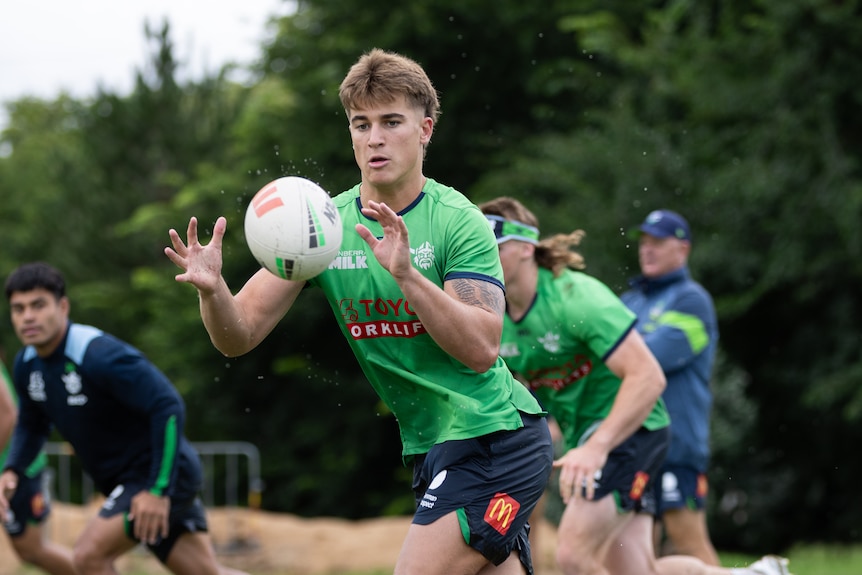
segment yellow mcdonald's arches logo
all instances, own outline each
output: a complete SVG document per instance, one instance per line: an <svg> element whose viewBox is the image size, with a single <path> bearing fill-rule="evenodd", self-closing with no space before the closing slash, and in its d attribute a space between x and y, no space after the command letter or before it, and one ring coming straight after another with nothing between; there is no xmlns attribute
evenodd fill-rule
<svg viewBox="0 0 862 575"><path fill-rule="evenodd" d="M509 495L504 493L497 493L490 501L485 514L484 520L496 530L504 536L510 527L520 508L520 503Z"/></svg>
<svg viewBox="0 0 862 575"><path fill-rule="evenodd" d="M649 475L642 471L638 471L635 475L630 492L631 499L635 500L639 500L643 494L644 491L649 480Z"/></svg>
<svg viewBox="0 0 862 575"><path fill-rule="evenodd" d="M706 497L708 493L708 481L706 475L701 473L698 476L697 480L696 495L700 497Z"/></svg>

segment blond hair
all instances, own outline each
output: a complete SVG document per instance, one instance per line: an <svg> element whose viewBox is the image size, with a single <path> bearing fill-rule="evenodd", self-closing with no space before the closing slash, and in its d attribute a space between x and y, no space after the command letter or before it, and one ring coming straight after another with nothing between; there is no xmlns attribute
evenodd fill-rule
<svg viewBox="0 0 862 575"><path fill-rule="evenodd" d="M568 234L557 234L541 240L536 245L534 258L539 266L553 271L554 275L558 276L563 269L568 268L579 270L586 268L585 260L583 256L571 248L578 246L585 235L584 230L576 230ZM503 196L478 205L481 211L487 215L494 215L539 228L538 221L535 215L516 199Z"/></svg>
<svg viewBox="0 0 862 575"><path fill-rule="evenodd" d="M438 94L424 70L416 61L402 55L375 48L361 56L357 62L352 66L340 85L339 96L345 111L370 107L375 104L392 102L399 96L404 96L409 104L422 109L426 117L430 117L435 123L440 114L440 107Z"/></svg>

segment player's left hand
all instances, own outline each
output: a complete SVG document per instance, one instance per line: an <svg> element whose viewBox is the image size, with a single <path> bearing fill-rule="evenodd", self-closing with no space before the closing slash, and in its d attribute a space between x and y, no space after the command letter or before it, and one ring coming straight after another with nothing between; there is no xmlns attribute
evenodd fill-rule
<svg viewBox="0 0 862 575"><path fill-rule="evenodd" d="M604 466L607 460L607 453L601 449L596 449L588 442L582 446L571 449L553 463L553 467L561 470L559 480L560 495L564 503L568 504L572 498L577 499L583 496L587 500L593 500L596 484L596 475Z"/></svg>
<svg viewBox="0 0 862 575"><path fill-rule="evenodd" d="M383 229L383 238L378 240L367 227L361 224L357 224L355 229L370 247L376 259L396 280L409 274L412 270L408 231L402 217L400 216L384 203L369 201L367 206L362 208L362 213L378 221Z"/></svg>
<svg viewBox="0 0 862 575"><path fill-rule="evenodd" d="M155 544L162 538L167 537L169 530L169 523L170 499L165 496L158 496L145 490L133 496L131 500L131 508L129 514L129 519L134 522L134 536L141 541L150 544Z"/></svg>

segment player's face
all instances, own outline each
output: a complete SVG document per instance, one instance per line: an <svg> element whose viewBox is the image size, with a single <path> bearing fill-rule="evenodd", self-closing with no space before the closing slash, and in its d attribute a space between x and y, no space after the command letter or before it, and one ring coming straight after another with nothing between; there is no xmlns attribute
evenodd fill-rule
<svg viewBox="0 0 862 575"><path fill-rule="evenodd" d="M47 356L56 349L63 337L68 322L69 304L67 297L63 297L58 300L51 292L42 288L38 288L32 291L22 292L13 292L10 297L11 320L17 336L23 345L33 345L40 356Z"/></svg>
<svg viewBox="0 0 862 575"><path fill-rule="evenodd" d="M659 277L682 267L686 262L690 248L690 242L673 237L659 238L642 232L639 242L639 261L642 274L649 278Z"/></svg>
<svg viewBox="0 0 862 575"><path fill-rule="evenodd" d="M533 261L533 250L531 244L517 240L509 240L499 244L499 253L504 275L504 281L505 285L513 285L522 272L523 266Z"/></svg>
<svg viewBox="0 0 862 575"><path fill-rule="evenodd" d="M349 110L350 130L355 159L361 171L363 183L382 189L399 190L399 185L410 185L421 175L425 144L429 143L433 127L433 119L425 117L423 111L407 104L406 99L402 96L388 103L372 105L366 108Z"/></svg>

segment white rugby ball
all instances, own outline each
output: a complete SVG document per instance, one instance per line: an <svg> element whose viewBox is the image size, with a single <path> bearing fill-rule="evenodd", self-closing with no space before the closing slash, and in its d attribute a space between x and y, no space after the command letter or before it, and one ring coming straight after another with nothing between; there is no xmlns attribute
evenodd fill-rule
<svg viewBox="0 0 862 575"><path fill-rule="evenodd" d="M341 244L343 232L341 219L335 204L325 190L310 180L301 177L290 176L277 179L264 186L254 196L246 211L244 229L247 244L252 254L262 266L277 276L289 280L307 280L324 271L337 255Z"/></svg>

